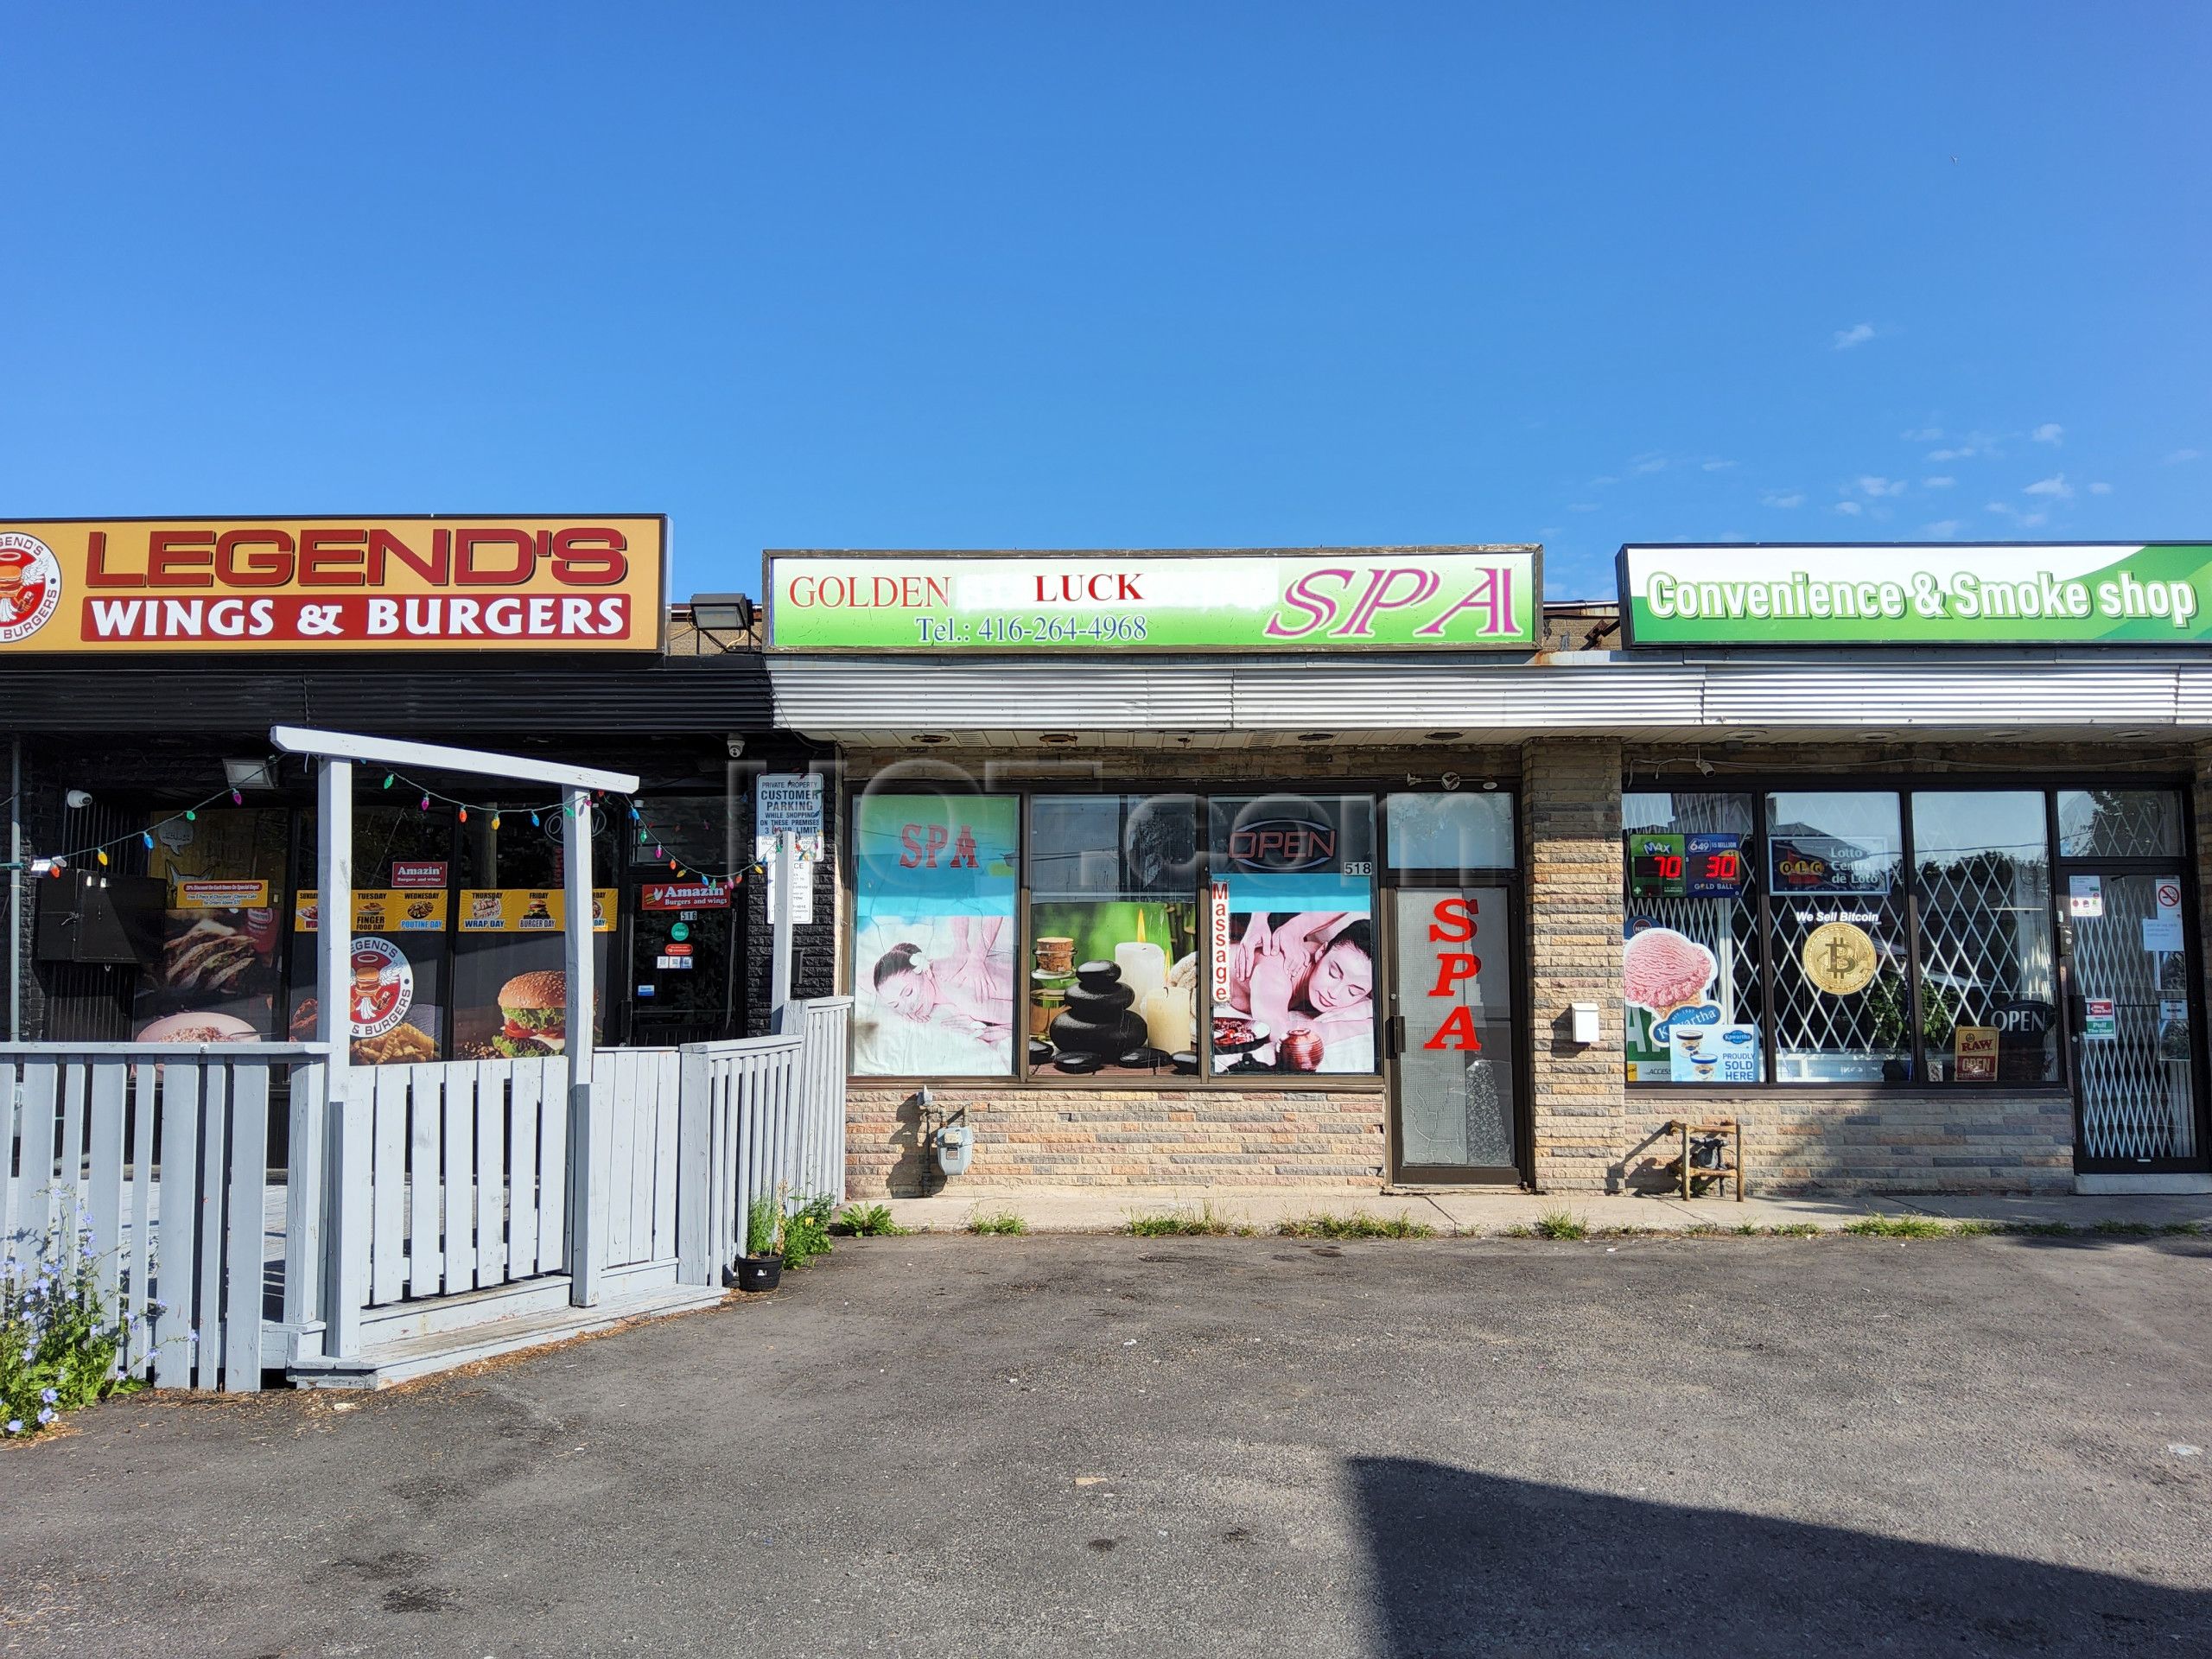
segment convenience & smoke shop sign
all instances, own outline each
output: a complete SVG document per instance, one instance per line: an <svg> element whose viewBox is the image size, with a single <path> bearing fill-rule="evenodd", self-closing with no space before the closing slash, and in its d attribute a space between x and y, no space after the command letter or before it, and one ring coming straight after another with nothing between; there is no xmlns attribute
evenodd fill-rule
<svg viewBox="0 0 2212 1659"><path fill-rule="evenodd" d="M767 558L768 648L783 650L1077 655L1097 652L1425 650L1531 647L1537 638L1541 609L1539 549L1417 547L1351 550L1033 554L776 553Z"/></svg>
<svg viewBox="0 0 2212 1659"><path fill-rule="evenodd" d="M0 653L116 653L168 651L658 651L664 636L665 521L657 515L567 517L441 517L0 521Z"/></svg>
<svg viewBox="0 0 2212 1659"><path fill-rule="evenodd" d="M1626 642L1630 645L1887 644L1911 645L2036 644L2194 644L2212 637L2212 544L2152 544L1625 546L1618 558Z"/></svg>

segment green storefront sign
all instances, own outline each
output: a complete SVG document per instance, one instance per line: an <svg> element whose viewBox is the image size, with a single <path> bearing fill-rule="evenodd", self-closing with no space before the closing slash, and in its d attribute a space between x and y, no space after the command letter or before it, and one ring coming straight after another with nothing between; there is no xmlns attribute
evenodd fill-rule
<svg viewBox="0 0 2212 1659"><path fill-rule="evenodd" d="M2212 639L2212 544L1625 546L1618 559L1627 643L1632 645L1832 644L1959 645L2059 644L2194 645Z"/></svg>
<svg viewBox="0 0 2212 1659"><path fill-rule="evenodd" d="M1059 554L774 553L766 561L769 649L869 652L1078 654L1086 652L1428 651L1533 647L1541 628L1541 551L1535 548L1411 548L1203 552L1088 552Z"/></svg>

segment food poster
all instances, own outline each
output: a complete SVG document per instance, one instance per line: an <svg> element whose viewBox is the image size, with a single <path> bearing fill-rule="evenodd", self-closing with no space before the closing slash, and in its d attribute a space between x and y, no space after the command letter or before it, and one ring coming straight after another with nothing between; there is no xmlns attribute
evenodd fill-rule
<svg viewBox="0 0 2212 1659"><path fill-rule="evenodd" d="M1029 1065L1067 1075L1191 1074L1197 1071L1196 1024L1198 986L1198 905L1194 898L1179 901L1035 901L1030 906Z"/></svg>
<svg viewBox="0 0 2212 1659"><path fill-rule="evenodd" d="M1006 1076L1013 1073L1018 1004L1015 946L1019 807L1017 797L871 793L861 796L855 812L853 1070L857 1075L920 1077Z"/></svg>
<svg viewBox="0 0 2212 1659"><path fill-rule="evenodd" d="M465 936L489 933L560 933L565 931L567 907L565 890L559 888L463 889L458 896L458 929ZM616 888L595 888L593 893L593 931L603 933L613 931L618 912Z"/></svg>
<svg viewBox="0 0 2212 1659"><path fill-rule="evenodd" d="M276 1035L282 940L278 908L287 847L286 813L257 809L194 809L191 817L166 817L148 829L156 843L148 856L149 874L169 881L171 903L162 917L160 957L139 976L133 999L133 1039L192 1043L269 1039Z"/></svg>
<svg viewBox="0 0 2212 1659"><path fill-rule="evenodd" d="M1727 940L1728 906L1714 905L1713 930L1725 940L1719 951L1683 931L1662 925L1649 915L1630 917L1622 962L1627 1080L1632 1082L1757 1081L1764 1075L1757 1026L1737 1021L1732 973L1724 971L1723 951L1732 953L1732 941ZM1694 1033L1687 1046L1678 1039L1682 1033Z"/></svg>
<svg viewBox="0 0 2212 1659"><path fill-rule="evenodd" d="M1281 796L1243 800L1216 798L1211 802L1208 981L1212 1070L1225 1076L1266 1072L1368 1074L1377 1069L1373 906L1373 803L1370 798L1313 798Z"/></svg>
<svg viewBox="0 0 2212 1659"><path fill-rule="evenodd" d="M448 1017L448 896L443 891L399 889L353 889L348 1000L353 1062L370 1065L439 1059ZM319 1016L318 955L314 940L322 924L320 893L302 891L294 909L289 1033L294 1040L313 1040Z"/></svg>
<svg viewBox="0 0 2212 1659"><path fill-rule="evenodd" d="M567 1035L566 935L562 931L512 930L458 932L454 940L453 1058L542 1058L565 1052ZM610 932L601 929L594 936L594 1039L603 1035L613 963Z"/></svg>

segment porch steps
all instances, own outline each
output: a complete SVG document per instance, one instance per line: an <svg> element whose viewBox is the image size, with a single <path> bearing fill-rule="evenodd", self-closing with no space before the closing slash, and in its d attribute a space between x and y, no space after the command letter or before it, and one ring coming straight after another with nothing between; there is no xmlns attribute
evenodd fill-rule
<svg viewBox="0 0 2212 1659"><path fill-rule="evenodd" d="M565 1275L556 1280L531 1281L529 1298L505 1295L518 1310L465 1325L410 1330L365 1341L362 1353L336 1361L311 1357L296 1360L288 1371L290 1381L301 1388L375 1389L456 1369L475 1362L612 1329L627 1322L715 1306L728 1294L722 1289L701 1287L671 1287L605 1300L592 1308L569 1306ZM559 1301L548 1302L546 1289L557 1282ZM497 1302L502 1292L474 1293L474 1296Z"/></svg>

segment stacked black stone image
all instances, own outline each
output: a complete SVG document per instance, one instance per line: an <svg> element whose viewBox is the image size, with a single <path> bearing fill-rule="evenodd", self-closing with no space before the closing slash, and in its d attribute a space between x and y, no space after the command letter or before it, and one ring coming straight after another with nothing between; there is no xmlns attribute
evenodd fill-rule
<svg viewBox="0 0 2212 1659"><path fill-rule="evenodd" d="M1077 982L1065 991L1066 1007L1047 1027L1050 1039L1064 1060L1073 1056L1097 1057L1086 1070L1113 1060L1145 1048L1147 1033L1144 1019L1132 1010L1135 994L1121 982L1121 969L1114 962L1100 960L1081 963L1077 969Z"/></svg>

